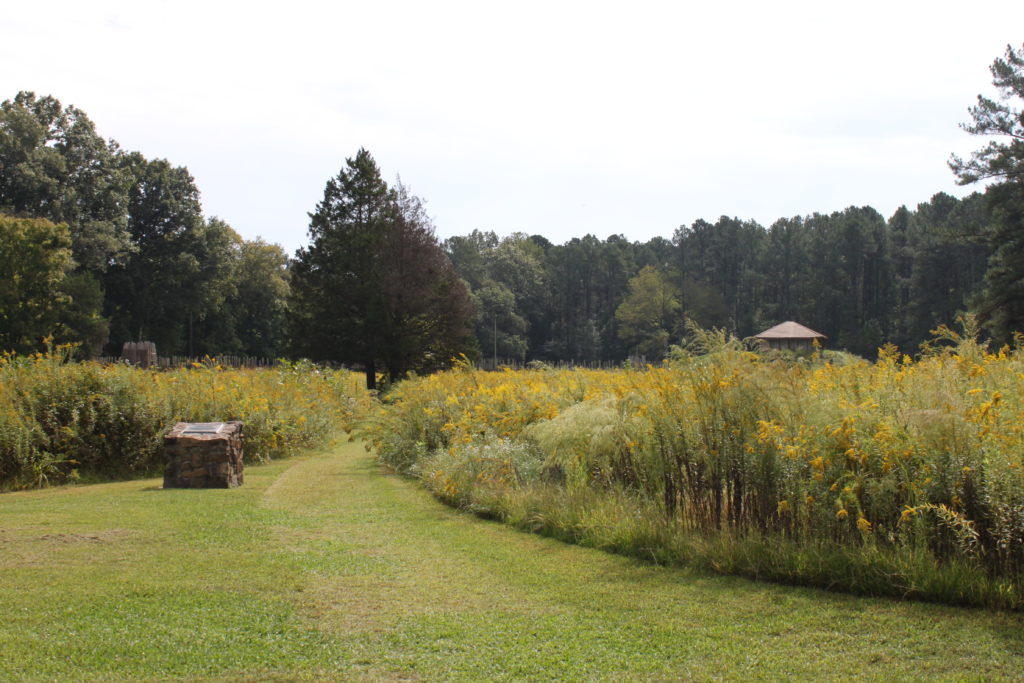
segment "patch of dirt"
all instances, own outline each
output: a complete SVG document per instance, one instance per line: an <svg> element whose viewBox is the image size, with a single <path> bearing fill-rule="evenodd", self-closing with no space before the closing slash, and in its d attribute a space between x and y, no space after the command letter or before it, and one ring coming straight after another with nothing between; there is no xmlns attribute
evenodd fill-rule
<svg viewBox="0 0 1024 683"><path fill-rule="evenodd" d="M115 542L131 534L131 530L123 529L108 529L97 531L78 533L46 533L41 536L19 539L40 542L68 544L77 543L106 544Z"/></svg>
<svg viewBox="0 0 1024 683"><path fill-rule="evenodd" d="M68 564L86 564L94 562L100 557L108 557L111 553L120 554L120 549L130 547L123 544L139 532L126 529L89 530L76 533L52 532L36 527L29 528L0 530L0 573L6 568L50 566L57 562Z"/></svg>
<svg viewBox="0 0 1024 683"><path fill-rule="evenodd" d="M103 543L107 541L98 535L84 534L69 534L60 533L56 534L46 534L35 540L48 541L55 541L64 543L81 542Z"/></svg>

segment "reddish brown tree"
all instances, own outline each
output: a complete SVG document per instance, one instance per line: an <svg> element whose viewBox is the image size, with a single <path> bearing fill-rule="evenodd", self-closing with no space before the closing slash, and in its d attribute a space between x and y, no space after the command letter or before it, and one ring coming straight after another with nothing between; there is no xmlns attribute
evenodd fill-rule
<svg viewBox="0 0 1024 683"><path fill-rule="evenodd" d="M399 183L393 191L381 178L378 166L366 150L360 150L341 172L327 183L324 198L311 217L309 246L298 251L292 271L291 332L293 353L320 361L330 361L361 366L366 373L367 387L375 390L378 371L384 373L390 383L411 373L429 372L451 365L452 358L471 349L472 308L467 290L437 242L431 222L420 201Z"/></svg>

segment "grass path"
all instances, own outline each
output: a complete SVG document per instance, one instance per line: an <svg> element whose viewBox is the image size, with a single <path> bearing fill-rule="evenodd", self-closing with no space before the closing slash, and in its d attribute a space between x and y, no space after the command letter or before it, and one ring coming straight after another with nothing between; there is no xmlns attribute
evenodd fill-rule
<svg viewBox="0 0 1024 683"><path fill-rule="evenodd" d="M1024 615L865 599L662 568L522 533L442 507L413 483L383 474L358 444L345 444L331 451L246 470L246 486L232 490L161 490L156 479L0 495L0 680L488 680L875 679L1015 679L1024 673Z"/></svg>

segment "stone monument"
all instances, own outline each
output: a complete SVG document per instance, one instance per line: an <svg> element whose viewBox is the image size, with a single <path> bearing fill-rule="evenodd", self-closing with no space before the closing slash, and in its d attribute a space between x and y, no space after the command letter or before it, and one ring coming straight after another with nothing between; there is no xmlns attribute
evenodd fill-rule
<svg viewBox="0 0 1024 683"><path fill-rule="evenodd" d="M164 475L164 488L229 488L239 486L243 483L243 472L242 421L237 421L206 423L177 423L164 437L164 449L167 460Z"/></svg>

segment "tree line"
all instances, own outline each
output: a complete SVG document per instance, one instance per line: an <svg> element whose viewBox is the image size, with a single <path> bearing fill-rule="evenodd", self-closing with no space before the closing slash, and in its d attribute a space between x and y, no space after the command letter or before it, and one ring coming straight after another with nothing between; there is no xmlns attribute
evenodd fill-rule
<svg viewBox="0 0 1024 683"><path fill-rule="evenodd" d="M371 387L379 371L390 379L443 367L459 354L508 361L619 361L638 356L657 362L682 335L686 320L748 336L784 320L795 320L828 336L830 346L869 356L887 342L913 353L937 327L968 311L977 313L996 342L1011 342L1024 323L1024 121L1014 104L1024 99L1024 53L1010 48L991 68L999 99L980 96L965 130L990 141L967 160L953 157L949 165L963 185L987 179L988 188L961 199L943 193L885 217L872 207L852 207L832 213L781 218L768 226L728 216L678 227L671 236L638 242L617 234L603 239L590 235L555 245L542 236L518 233L503 238L485 229L439 241L421 200L399 181L390 187L368 151L360 149L326 185L323 199L310 214L309 243L290 258L276 245L243 239L221 220L203 215L197 187L187 169L122 150L115 141L101 139L87 115L54 99L23 92L0 106L0 348L23 352L38 348L44 336L79 344L83 355L117 351L125 340L154 340L162 353L304 357L361 366Z"/></svg>
<svg viewBox="0 0 1024 683"><path fill-rule="evenodd" d="M713 223L701 220L677 229L672 237L633 243L618 235L601 240L589 235L557 246L538 236L514 235L501 239L487 231L445 240L446 251L472 289L477 309L475 333L481 353L514 360L622 360L635 355L658 361L684 333L687 318L704 327L724 327L745 338L785 320L796 320L828 336L831 346L870 356L884 343L894 343L911 352L930 337L930 331L968 310L982 291L990 248L984 238L990 219L985 196L977 193L961 200L941 193L912 210L902 206L887 220L871 207L853 207L830 214L780 219L767 228L753 222L723 216Z"/></svg>
<svg viewBox="0 0 1024 683"><path fill-rule="evenodd" d="M280 332L288 294L287 256L279 246L257 240L243 240L225 221L203 215L197 186L187 168L123 150L116 141L103 139L85 112L50 97L23 91L0 107L0 348L23 353L39 349L45 337L56 343L77 343L81 356L116 355L125 341L153 341L164 354L198 355L218 353L273 357L282 352Z"/></svg>

